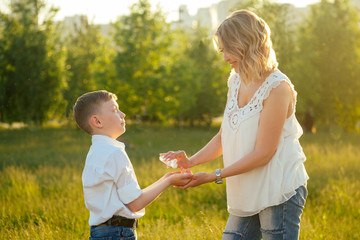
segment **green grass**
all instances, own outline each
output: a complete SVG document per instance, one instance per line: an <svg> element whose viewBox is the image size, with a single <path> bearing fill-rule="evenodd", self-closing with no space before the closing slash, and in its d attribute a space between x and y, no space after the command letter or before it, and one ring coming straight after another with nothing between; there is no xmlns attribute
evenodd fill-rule
<svg viewBox="0 0 360 240"><path fill-rule="evenodd" d="M90 137L81 131L69 128L61 129L40 129L0 130L0 239L88 239L89 229L87 223L89 214L84 204L81 181L81 175L84 162L90 143ZM360 150L360 136L355 134L345 134L339 136L323 133L305 135L300 139L307 157L306 167L310 177L308 184L309 195L302 219L300 239L360 239L358 228L360 215L360 166L359 162ZM225 185L206 184L197 188L182 190L170 187L157 200L147 207L145 216L141 218L138 233L139 239L220 239L227 220ZM128 125L128 131L122 136L128 146L127 151L133 163L139 183L144 188L169 171L158 159L158 154L165 151L183 149L192 154L206 143L216 133L217 129L184 129L166 128L150 126L142 128ZM222 166L222 160L218 159L210 163L194 168L192 172L203 171L211 171Z"/></svg>

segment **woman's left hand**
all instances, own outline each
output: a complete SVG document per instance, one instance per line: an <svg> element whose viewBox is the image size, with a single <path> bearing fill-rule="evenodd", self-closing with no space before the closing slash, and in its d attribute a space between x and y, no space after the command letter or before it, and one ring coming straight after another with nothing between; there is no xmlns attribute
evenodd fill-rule
<svg viewBox="0 0 360 240"><path fill-rule="evenodd" d="M211 173L200 172L193 174L192 178L190 182L183 186L174 186L181 189L186 189L190 187L194 187L210 182L215 181L216 177L214 173Z"/></svg>
<svg viewBox="0 0 360 240"><path fill-rule="evenodd" d="M166 153L162 153L159 155L166 160L178 159L177 160L177 164L178 168L180 168L187 169L192 167L191 161L188 158L185 152L181 150L175 152L174 151L170 151Z"/></svg>

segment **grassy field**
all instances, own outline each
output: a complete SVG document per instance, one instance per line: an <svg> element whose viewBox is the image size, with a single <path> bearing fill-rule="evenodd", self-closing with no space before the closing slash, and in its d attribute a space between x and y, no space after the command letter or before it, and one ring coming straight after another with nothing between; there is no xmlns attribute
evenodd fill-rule
<svg viewBox="0 0 360 240"><path fill-rule="evenodd" d="M81 181L81 175L84 162L90 143L90 137L78 130L66 128L64 129L38 129L0 130L0 239L88 239L89 234L88 219L88 212L84 205ZM310 177L308 185L309 195L302 219L300 239L360 239L359 225L360 221L360 135L352 134L337 135L323 133L305 135L300 139L307 157L306 167ZM225 185L206 184L197 188L184 190L169 188L153 203L146 208L146 214L140 221L138 232L139 239L163 240L186 239L220 239L227 220ZM169 171L158 159L158 153L170 150L184 149L191 155L208 141L216 133L217 129L186 129L180 130L172 128L128 126L128 131L122 136L127 145L127 151L133 163L141 187L147 186ZM218 159L210 163L194 168L192 172L203 171L211 171L222 166L222 160Z"/></svg>

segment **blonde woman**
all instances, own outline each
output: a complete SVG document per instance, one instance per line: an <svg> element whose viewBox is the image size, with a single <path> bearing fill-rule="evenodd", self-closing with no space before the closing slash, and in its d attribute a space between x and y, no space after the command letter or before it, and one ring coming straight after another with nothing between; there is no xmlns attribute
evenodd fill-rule
<svg viewBox="0 0 360 240"><path fill-rule="evenodd" d="M193 180L182 188L194 187L205 183L214 182L220 185L226 177L227 201L229 216L222 239L299 239L300 218L305 204L307 193L306 184L308 177L303 163L306 158L298 139L302 134L302 129L295 116L296 92L288 77L277 69L278 64L272 46L269 26L254 13L244 10L240 10L232 13L219 27L215 35L215 39L225 61L229 63L233 69L228 80L228 93L224 116L220 131L214 136L210 142L194 155L188 159L184 151L168 152L162 156L166 159L178 159L178 166L182 168L189 168L212 160L223 155L224 168L216 170L210 173L201 172L194 174Z"/></svg>

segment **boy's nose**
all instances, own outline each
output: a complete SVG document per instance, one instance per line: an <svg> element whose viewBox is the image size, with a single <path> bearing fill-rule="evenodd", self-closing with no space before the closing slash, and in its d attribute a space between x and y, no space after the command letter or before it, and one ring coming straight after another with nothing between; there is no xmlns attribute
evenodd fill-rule
<svg viewBox="0 0 360 240"><path fill-rule="evenodd" d="M126 114L125 114L122 112L120 112L120 116L121 118L125 118Z"/></svg>

